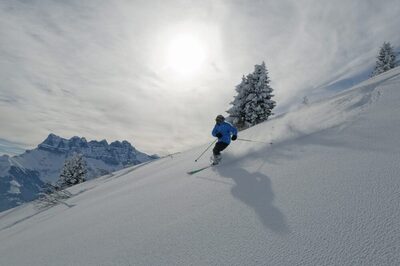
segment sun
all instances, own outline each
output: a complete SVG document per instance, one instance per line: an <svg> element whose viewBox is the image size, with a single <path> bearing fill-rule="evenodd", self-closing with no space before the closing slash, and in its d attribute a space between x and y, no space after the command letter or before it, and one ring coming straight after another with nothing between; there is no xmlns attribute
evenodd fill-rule
<svg viewBox="0 0 400 266"><path fill-rule="evenodd" d="M186 77L196 75L200 70L204 63L206 55L206 50L204 45L201 40L194 35L187 33L183 34L179 34L172 39L168 45L167 50L167 63L169 68L178 75Z"/></svg>

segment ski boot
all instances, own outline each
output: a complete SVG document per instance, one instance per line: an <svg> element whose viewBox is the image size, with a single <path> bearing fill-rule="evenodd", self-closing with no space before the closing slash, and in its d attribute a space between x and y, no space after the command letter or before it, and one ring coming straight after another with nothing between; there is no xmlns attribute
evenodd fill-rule
<svg viewBox="0 0 400 266"><path fill-rule="evenodd" d="M222 156L220 155L213 155L211 158L212 165L218 165L220 162L222 158Z"/></svg>

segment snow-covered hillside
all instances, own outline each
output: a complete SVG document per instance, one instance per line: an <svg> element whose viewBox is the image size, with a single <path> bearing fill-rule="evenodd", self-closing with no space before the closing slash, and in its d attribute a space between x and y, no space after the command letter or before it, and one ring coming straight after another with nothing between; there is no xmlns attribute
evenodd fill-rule
<svg viewBox="0 0 400 266"><path fill-rule="evenodd" d="M186 152L120 171L76 186L70 189L75 196L67 201L69 206L61 205L39 212L29 204L0 214L0 265L243 265L400 265L400 89L400 67L367 81L332 98L312 104L294 112L273 119L241 133L239 137L265 142L265 144L236 141L225 151L222 164L190 176L186 172L207 164L209 154L195 164L194 160L208 144Z"/></svg>

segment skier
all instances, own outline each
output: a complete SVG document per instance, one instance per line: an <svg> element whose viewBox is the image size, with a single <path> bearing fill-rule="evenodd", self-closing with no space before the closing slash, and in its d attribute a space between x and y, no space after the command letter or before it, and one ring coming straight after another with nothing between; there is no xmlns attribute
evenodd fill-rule
<svg viewBox="0 0 400 266"><path fill-rule="evenodd" d="M213 136L218 138L218 140L213 150L213 155L212 160L214 165L218 164L221 160L221 156L220 152L224 150L229 145L231 140L235 141L237 138L237 134L238 132L236 128L229 123L224 121L225 120L224 116L220 115L219 114L216 118L216 124L212 130L212 134Z"/></svg>

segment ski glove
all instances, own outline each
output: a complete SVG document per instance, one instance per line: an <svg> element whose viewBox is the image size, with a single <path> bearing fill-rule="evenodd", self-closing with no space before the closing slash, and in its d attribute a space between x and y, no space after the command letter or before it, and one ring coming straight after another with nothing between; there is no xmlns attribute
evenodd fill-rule
<svg viewBox="0 0 400 266"><path fill-rule="evenodd" d="M237 135L233 135L231 138L232 141L235 141L237 139Z"/></svg>
<svg viewBox="0 0 400 266"><path fill-rule="evenodd" d="M217 133L216 136L217 138L221 138L223 135L221 133Z"/></svg>

